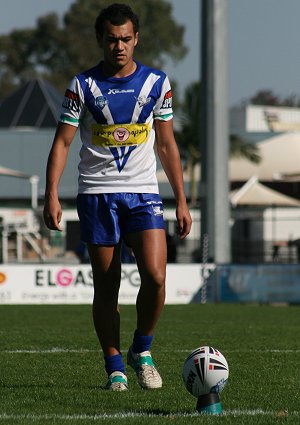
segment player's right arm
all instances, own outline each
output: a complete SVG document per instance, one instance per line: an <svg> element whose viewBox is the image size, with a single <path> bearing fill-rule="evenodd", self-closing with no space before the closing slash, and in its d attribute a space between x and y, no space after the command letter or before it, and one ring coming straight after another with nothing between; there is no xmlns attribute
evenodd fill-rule
<svg viewBox="0 0 300 425"><path fill-rule="evenodd" d="M57 230L61 231L60 223L62 214L61 206L59 200L58 192L59 182L65 167L70 146L74 138L77 128L78 127L63 123L59 123L56 132L49 155L47 164L45 196L44 211L44 220L47 227L52 230Z"/></svg>

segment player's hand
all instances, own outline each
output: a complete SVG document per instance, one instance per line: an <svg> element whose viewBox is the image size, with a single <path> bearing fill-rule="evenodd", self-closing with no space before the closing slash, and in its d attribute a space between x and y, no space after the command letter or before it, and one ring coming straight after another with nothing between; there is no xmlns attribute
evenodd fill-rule
<svg viewBox="0 0 300 425"><path fill-rule="evenodd" d="M45 200L44 210L43 213L44 221L47 227L51 230L55 230L62 231L60 224L61 219L62 215L62 211L60 203L58 199L59 198L48 196Z"/></svg>
<svg viewBox="0 0 300 425"><path fill-rule="evenodd" d="M180 239L184 239L190 232L192 224L192 219L188 208L186 202L185 203L177 205L176 213L177 221L177 232L180 238Z"/></svg>

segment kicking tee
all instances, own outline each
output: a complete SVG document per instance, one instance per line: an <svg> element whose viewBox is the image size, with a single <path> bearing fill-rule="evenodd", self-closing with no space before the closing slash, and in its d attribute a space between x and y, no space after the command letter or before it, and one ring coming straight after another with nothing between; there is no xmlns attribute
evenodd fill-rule
<svg viewBox="0 0 300 425"><path fill-rule="evenodd" d="M156 159L154 150L155 132L153 127L154 119L169 120L173 117L172 104L172 93L168 77L161 71L147 67L137 62L137 67L134 73L124 78L106 77L101 70L101 64L76 76L71 82L65 94L60 121L80 128L80 133L82 144L80 152L79 173L79 193L86 193L90 194L122 192L143 193L158 193L158 185L156 175Z"/></svg>

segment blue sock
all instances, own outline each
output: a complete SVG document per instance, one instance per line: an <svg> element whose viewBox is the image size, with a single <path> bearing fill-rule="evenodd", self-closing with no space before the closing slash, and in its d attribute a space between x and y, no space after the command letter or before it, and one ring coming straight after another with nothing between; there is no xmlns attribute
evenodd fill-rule
<svg viewBox="0 0 300 425"><path fill-rule="evenodd" d="M132 349L134 353L140 353L145 351L149 351L153 338L153 336L144 336L139 333L137 329L134 334Z"/></svg>
<svg viewBox="0 0 300 425"><path fill-rule="evenodd" d="M105 363L105 369L108 375L116 371L121 371L119 372L125 373L125 367L122 359L122 355L121 354L117 354L117 355L110 356L106 356L104 357Z"/></svg>

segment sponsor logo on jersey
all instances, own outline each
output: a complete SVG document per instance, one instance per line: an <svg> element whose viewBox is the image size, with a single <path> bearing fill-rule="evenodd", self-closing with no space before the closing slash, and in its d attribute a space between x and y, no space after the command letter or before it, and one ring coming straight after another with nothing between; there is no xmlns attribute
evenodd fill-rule
<svg viewBox="0 0 300 425"><path fill-rule="evenodd" d="M64 98L62 105L65 108L71 111L77 112L79 111L80 101L79 96L77 93L70 91L72 90L67 89L65 93Z"/></svg>
<svg viewBox="0 0 300 425"><path fill-rule="evenodd" d="M151 97L146 98L148 97L141 95L143 96L135 97L135 98L137 101L139 106L142 107L146 105L151 101Z"/></svg>
<svg viewBox="0 0 300 425"><path fill-rule="evenodd" d="M114 132L113 134L114 138L117 142L126 142L130 136L130 135L129 131L125 128L121 127L118 127Z"/></svg>
<svg viewBox="0 0 300 425"><path fill-rule="evenodd" d="M172 91L170 90L165 94L162 106L162 109L167 109L172 108Z"/></svg>
<svg viewBox="0 0 300 425"><path fill-rule="evenodd" d="M128 90L124 89L120 90L121 89L109 89L108 94L108 95L123 94L133 93L136 91L133 89L126 89Z"/></svg>
<svg viewBox="0 0 300 425"><path fill-rule="evenodd" d="M147 141L150 130L150 124L118 124L110 125L92 124L92 143L97 146L111 147L114 146L120 147L121 146L130 146L139 145Z"/></svg>
<svg viewBox="0 0 300 425"><path fill-rule="evenodd" d="M92 124L92 143L97 146L108 147L114 157L119 172L121 172L125 166L131 154L136 148L139 145L146 142L151 129L150 124L126 124L110 125Z"/></svg>
<svg viewBox="0 0 300 425"><path fill-rule="evenodd" d="M95 98L95 105L101 109L102 110L108 103L108 101L106 97L104 96L99 96Z"/></svg>

